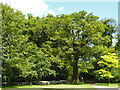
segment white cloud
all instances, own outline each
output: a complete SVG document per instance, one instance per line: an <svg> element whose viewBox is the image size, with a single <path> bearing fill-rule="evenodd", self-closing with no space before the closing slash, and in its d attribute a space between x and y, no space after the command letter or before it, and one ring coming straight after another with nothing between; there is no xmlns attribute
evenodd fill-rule
<svg viewBox="0 0 120 90"><path fill-rule="evenodd" d="M34 15L32 16L37 16L43 13L48 10L48 5L43 2L43 0L0 0L4 3L8 3L7 4L11 5L11 7L17 10L19 10L23 12L24 14L27 13L31 13Z"/></svg>
<svg viewBox="0 0 120 90"><path fill-rule="evenodd" d="M59 7L59 12L63 12L64 11L64 7Z"/></svg>
<svg viewBox="0 0 120 90"><path fill-rule="evenodd" d="M51 15L56 16L56 13L55 12L51 10L47 10L47 14L53 14Z"/></svg>

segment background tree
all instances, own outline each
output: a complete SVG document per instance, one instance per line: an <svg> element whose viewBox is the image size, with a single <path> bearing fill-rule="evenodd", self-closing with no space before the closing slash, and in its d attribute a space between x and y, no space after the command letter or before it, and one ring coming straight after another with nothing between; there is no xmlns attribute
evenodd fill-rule
<svg viewBox="0 0 120 90"><path fill-rule="evenodd" d="M96 71L100 74L100 78L108 78L109 82L110 85L110 79L113 78L114 78L114 77L111 72L112 72L112 69L117 68L118 68L118 58L115 53L108 53L108 55L101 56L101 59L98 63L98 64L101 68L102 69Z"/></svg>
<svg viewBox="0 0 120 90"><path fill-rule="evenodd" d="M36 44L36 43L30 41L30 37L31 33L28 33L35 28L31 25L30 24L35 22L28 20L28 22L25 18L25 14L24 16L20 11L16 11L16 12L9 6L1 4L2 8L2 33L3 39L2 37L2 42L3 52L2 50L3 56L2 58L3 62L2 64L3 68L3 80L9 82L20 81L24 79L31 82L32 80L32 79L36 78L37 80L41 80L42 76L46 76L52 73L56 73L52 70L50 70L50 64L48 59L43 53ZM34 28L28 28L28 26L30 27L30 26ZM29 17L30 19L30 16Z"/></svg>

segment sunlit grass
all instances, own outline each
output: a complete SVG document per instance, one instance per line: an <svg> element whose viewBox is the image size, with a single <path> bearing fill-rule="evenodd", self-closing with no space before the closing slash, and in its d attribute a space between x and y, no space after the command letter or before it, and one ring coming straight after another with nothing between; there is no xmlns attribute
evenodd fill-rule
<svg viewBox="0 0 120 90"><path fill-rule="evenodd" d="M120 83L109 83L111 84L105 83L95 83L96 85L107 86L108 87L119 88Z"/></svg>
<svg viewBox="0 0 120 90"><path fill-rule="evenodd" d="M31 85L17 86L12 86L2 87L5 88L94 88L92 87L88 84L84 83L77 83L75 84L64 84L50 85Z"/></svg>

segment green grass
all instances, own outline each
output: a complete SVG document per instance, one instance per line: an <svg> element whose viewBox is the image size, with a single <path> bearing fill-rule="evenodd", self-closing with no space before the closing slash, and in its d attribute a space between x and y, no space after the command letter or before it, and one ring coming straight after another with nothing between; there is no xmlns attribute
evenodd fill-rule
<svg viewBox="0 0 120 90"><path fill-rule="evenodd" d="M50 85L31 85L17 86L12 86L2 87L5 88L94 88L92 87L88 84L84 83L76 83L74 84L64 84Z"/></svg>
<svg viewBox="0 0 120 90"><path fill-rule="evenodd" d="M120 84L120 83L110 83L110 85L107 83L96 83L94 84L99 85L109 87L118 88L118 87ZM120 88L120 87L119 86L119 88Z"/></svg>

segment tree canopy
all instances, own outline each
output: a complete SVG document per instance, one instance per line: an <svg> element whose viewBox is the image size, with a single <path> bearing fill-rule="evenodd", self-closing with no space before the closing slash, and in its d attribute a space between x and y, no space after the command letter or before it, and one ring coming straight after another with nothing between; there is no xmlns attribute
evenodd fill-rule
<svg viewBox="0 0 120 90"><path fill-rule="evenodd" d="M79 77L83 72L89 73L98 71L100 72L104 72L108 73L102 76L106 75L110 78L115 75L112 75L110 70L109 68L115 68L115 66L118 66L117 61L118 59L111 54L108 53L114 53L116 48L112 46L112 34L116 31L116 27L112 19L99 20L99 16L95 16L91 13L87 13L85 10L78 12L72 13L68 15L63 14L54 16L50 14L46 16L41 18L39 17L33 17L32 14L28 14L27 19L20 11L16 11L10 7L11 6L1 4L2 8L2 54L3 52L2 59L3 63L2 64L3 80L8 82L21 81L30 81L28 82L34 81L47 80L51 80L50 77L54 80L55 79L64 77L64 79L69 79L74 83L78 82L79 81ZM107 64L107 68L105 70L104 64ZM109 69L108 71L104 71L108 69ZM108 76L111 75L110 77Z"/></svg>

